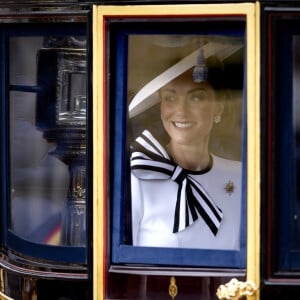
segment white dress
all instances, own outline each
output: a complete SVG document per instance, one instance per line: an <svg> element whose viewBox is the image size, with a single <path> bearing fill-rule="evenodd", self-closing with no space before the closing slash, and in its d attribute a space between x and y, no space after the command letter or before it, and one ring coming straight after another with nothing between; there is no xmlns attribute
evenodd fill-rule
<svg viewBox="0 0 300 300"><path fill-rule="evenodd" d="M199 181L211 198L223 212L223 218L219 230L215 236L201 217L188 227L178 233L173 233L174 214L178 188L178 184L171 179L161 180L145 180L137 178L134 174L131 174L132 226L132 231L133 245L138 246L163 247L210 249L239 250L240 241L241 205L241 186L242 170L241 163L236 161L228 160L212 155L213 161L211 169L206 172L201 174L194 172L190 175Z"/></svg>

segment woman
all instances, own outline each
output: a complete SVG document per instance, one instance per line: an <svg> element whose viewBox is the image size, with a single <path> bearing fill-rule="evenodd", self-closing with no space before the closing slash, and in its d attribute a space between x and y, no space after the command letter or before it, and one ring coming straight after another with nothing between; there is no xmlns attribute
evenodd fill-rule
<svg viewBox="0 0 300 300"><path fill-rule="evenodd" d="M132 233L133 245L141 246L170 247L211 249L239 249L241 198L241 162L227 160L210 153L209 146L210 138L213 127L221 121L225 103L223 88L223 69L218 59L211 57L204 60L201 50L194 68L179 68L178 74L171 72L172 74L159 89L161 118L162 124L169 138L167 145L161 145L151 132L146 130L132 145L131 167L132 171L131 182L132 204Z"/></svg>

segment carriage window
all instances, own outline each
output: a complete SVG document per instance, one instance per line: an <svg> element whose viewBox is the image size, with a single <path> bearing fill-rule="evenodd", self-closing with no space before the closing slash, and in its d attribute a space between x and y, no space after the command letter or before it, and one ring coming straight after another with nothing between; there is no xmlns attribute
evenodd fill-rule
<svg viewBox="0 0 300 300"><path fill-rule="evenodd" d="M272 108L269 125L272 133L272 142L268 145L269 155L273 157L270 161L269 175L272 183L272 190L269 190L269 199L268 203L271 214L270 223L270 248L273 259L270 262L269 267L271 272L283 274L292 272L300 269L300 191L299 187L300 171L299 164L300 158L299 154L300 146L300 119L299 115L300 109L300 103L299 99L300 95L299 83L300 77L300 30L299 22L296 18L288 21L280 17L274 19L274 27L277 31L272 35L271 42L274 55L271 61L271 74L269 78L271 85L269 100Z"/></svg>
<svg viewBox="0 0 300 300"><path fill-rule="evenodd" d="M19 240L42 245L85 247L86 243L86 97L86 79L87 71L85 39L81 36L25 36L10 36L9 41L9 107L10 195L8 228L11 241Z"/></svg>
<svg viewBox="0 0 300 300"><path fill-rule="evenodd" d="M109 38L113 48L108 56L115 59L110 66L111 99L109 99L112 137L111 150L115 155L110 167L113 171L112 240L112 260L113 264L126 263L170 264L244 268L245 259L245 219L246 205L244 185L246 170L246 162L244 148L246 121L245 109L247 101L245 90L246 81L245 34L245 20L231 20L222 24L216 19L202 27L196 22L183 23L184 32L180 31L177 24L169 33L160 33L160 22L144 22L137 35L134 21L125 25L114 24ZM216 263L216 255L223 258ZM190 29L200 27L194 31ZM153 33L149 34L150 27Z"/></svg>

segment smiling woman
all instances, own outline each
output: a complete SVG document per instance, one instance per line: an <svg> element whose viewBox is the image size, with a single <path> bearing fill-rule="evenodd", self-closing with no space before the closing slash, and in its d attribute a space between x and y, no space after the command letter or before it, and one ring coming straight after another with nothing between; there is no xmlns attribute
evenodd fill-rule
<svg viewBox="0 0 300 300"><path fill-rule="evenodd" d="M223 62L224 58L218 58L217 52L231 56L241 48L240 43L209 43L207 37L202 40L203 46L195 48L195 37L191 37L190 41L184 40L184 52L181 45L177 48L172 43L172 50L176 49L179 54L175 62L138 91L129 104L129 114L131 118L132 132L135 132L134 118L141 114L156 108L156 115L160 114L160 120L151 119L155 125L144 122L146 130L136 136L131 145L131 202L132 224L132 241L135 246L238 250L240 245L241 199L241 189L242 167L239 161L226 158L224 153L216 155L213 150L211 136L216 127L221 127L224 112L227 105ZM177 37L173 37L174 40L183 41ZM164 65L163 58L159 64Z"/></svg>
<svg viewBox="0 0 300 300"><path fill-rule="evenodd" d="M163 126L170 137L170 141L167 147L173 158L180 166L190 170L199 171L203 169L208 165L209 159L208 149L210 133L212 129L214 120L220 120L223 110L223 101L218 100L215 92L211 85L204 82L198 83L191 80L192 74L191 70L170 81L171 82L161 89L160 97L161 99L161 117Z"/></svg>

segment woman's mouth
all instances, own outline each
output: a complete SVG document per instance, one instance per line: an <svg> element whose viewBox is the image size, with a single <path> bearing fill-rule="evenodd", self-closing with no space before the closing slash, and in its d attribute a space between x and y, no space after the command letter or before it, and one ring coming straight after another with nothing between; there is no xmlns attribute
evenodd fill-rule
<svg viewBox="0 0 300 300"><path fill-rule="evenodd" d="M178 128L190 128L192 125L192 123L190 122L173 122L174 126Z"/></svg>

